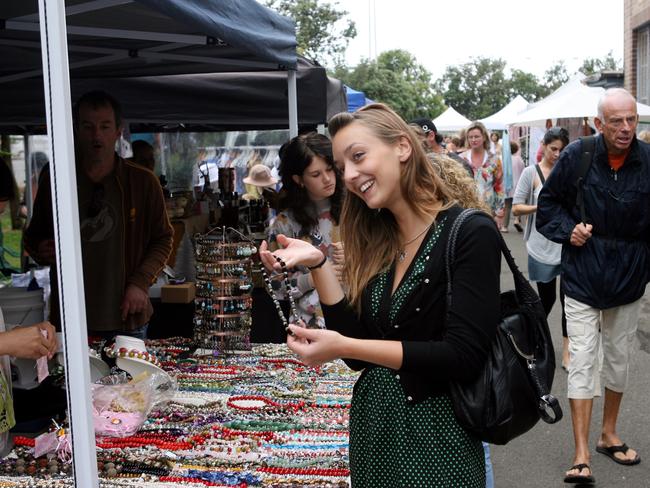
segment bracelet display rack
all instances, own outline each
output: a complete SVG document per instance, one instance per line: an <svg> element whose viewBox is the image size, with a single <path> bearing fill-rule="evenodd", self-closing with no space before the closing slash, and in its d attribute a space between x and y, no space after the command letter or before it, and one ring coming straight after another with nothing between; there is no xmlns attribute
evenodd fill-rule
<svg viewBox="0 0 650 488"><path fill-rule="evenodd" d="M205 234L195 235L196 271L196 289L194 327L194 337L198 346L216 351L221 354L230 354L237 350L251 350L250 337L252 301L252 258L258 250L250 240L233 228L225 227L218 227Z"/></svg>

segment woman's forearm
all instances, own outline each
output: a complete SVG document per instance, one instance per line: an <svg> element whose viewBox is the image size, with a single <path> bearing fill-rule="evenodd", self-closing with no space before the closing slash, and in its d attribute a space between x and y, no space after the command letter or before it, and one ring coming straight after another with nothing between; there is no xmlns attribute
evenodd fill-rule
<svg viewBox="0 0 650 488"><path fill-rule="evenodd" d="M323 304L332 305L337 303L344 297L344 293L338 280L335 272L329 260L328 259L322 267L311 270L311 276L315 287L318 293L319 299Z"/></svg>
<svg viewBox="0 0 650 488"><path fill-rule="evenodd" d="M533 214L537 211L537 206L535 205L521 204L515 204L517 205L513 205L512 210L513 215L517 216Z"/></svg>
<svg viewBox="0 0 650 488"><path fill-rule="evenodd" d="M403 352L402 343L398 341L394 341L363 339L358 339L345 337L341 349L341 357L347 359L352 359L359 360L397 370L401 368L403 360Z"/></svg>

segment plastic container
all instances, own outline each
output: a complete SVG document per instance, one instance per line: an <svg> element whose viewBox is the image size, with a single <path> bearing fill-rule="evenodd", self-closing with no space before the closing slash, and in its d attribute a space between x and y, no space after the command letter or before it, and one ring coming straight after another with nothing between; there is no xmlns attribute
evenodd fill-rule
<svg viewBox="0 0 650 488"><path fill-rule="evenodd" d="M6 330L22 325L30 325L44 321L44 312L43 289L38 289L31 291L27 291L27 287L8 287L0 289L0 307L3 313ZM13 358L11 363L13 387L21 389L32 389L38 386L36 365L36 361L31 359Z"/></svg>
<svg viewBox="0 0 650 488"><path fill-rule="evenodd" d="M43 289L38 289L28 292L26 287L6 287L0 289L0 308L2 308L6 326L8 330L18 325L30 325L44 321L44 310Z"/></svg>

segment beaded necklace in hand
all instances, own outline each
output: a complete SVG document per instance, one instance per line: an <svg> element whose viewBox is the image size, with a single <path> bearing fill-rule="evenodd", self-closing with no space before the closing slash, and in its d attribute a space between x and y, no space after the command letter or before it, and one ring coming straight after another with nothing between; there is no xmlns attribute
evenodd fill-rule
<svg viewBox="0 0 650 488"><path fill-rule="evenodd" d="M275 295L271 284L271 280L263 264L260 268L267 291L271 297L276 308L278 315L281 320L286 331L290 333L288 326L290 322L295 321L299 319L294 298L291 292L291 287L288 270L285 262L279 256L274 256L281 267L281 272L283 275L283 281L286 288L290 306L290 313L288 319L284 314L278 299Z"/></svg>

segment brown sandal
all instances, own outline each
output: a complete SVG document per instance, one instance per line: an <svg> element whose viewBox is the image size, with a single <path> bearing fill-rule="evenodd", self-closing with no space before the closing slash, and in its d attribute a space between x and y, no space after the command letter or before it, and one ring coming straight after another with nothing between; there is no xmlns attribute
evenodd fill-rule
<svg viewBox="0 0 650 488"><path fill-rule="evenodd" d="M591 484L595 483L595 479L591 473L591 469L589 465L583 463L581 464L577 464L571 467L570 470L578 470L578 474L570 474L566 475L564 479L564 483L583 484ZM583 469L588 469L590 473L589 475L583 475L579 474Z"/></svg>

